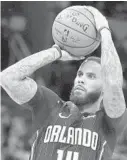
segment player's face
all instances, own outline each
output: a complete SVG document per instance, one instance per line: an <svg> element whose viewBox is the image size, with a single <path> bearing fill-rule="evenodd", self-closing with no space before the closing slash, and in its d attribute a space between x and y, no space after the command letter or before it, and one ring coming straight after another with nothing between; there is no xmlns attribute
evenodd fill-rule
<svg viewBox="0 0 127 160"><path fill-rule="evenodd" d="M96 102L100 96L102 91L102 87L101 72L101 65L96 62L92 61L89 61L84 64L84 65L80 67L77 73L77 75L74 82L74 85L71 92L70 99L72 101L77 105L81 105L90 104Z"/></svg>

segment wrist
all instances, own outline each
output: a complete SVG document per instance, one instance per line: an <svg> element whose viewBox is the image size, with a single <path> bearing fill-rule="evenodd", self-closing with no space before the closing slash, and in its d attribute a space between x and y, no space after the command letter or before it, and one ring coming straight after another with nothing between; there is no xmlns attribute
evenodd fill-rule
<svg viewBox="0 0 127 160"><path fill-rule="evenodd" d="M59 58L58 56L57 60L61 59L62 55L62 53L60 47L57 45L53 45L53 47L51 47L56 49L58 54L59 54Z"/></svg>
<svg viewBox="0 0 127 160"><path fill-rule="evenodd" d="M112 39L111 33L107 28L103 28L100 32L101 36L101 41L106 41L108 39Z"/></svg>
<svg viewBox="0 0 127 160"><path fill-rule="evenodd" d="M103 34L110 34L111 36L111 30L107 27L102 27L99 29L99 33L102 35Z"/></svg>

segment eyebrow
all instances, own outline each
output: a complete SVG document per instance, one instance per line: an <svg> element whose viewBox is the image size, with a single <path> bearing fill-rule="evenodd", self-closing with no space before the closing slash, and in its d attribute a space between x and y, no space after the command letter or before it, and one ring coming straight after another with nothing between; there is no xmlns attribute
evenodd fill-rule
<svg viewBox="0 0 127 160"><path fill-rule="evenodd" d="M84 73L80 70L79 69L77 73Z"/></svg>
<svg viewBox="0 0 127 160"><path fill-rule="evenodd" d="M86 74L89 73L97 75L95 72L91 71L88 70L86 73ZM80 70L76 72L78 73L76 74L84 74L84 72Z"/></svg>

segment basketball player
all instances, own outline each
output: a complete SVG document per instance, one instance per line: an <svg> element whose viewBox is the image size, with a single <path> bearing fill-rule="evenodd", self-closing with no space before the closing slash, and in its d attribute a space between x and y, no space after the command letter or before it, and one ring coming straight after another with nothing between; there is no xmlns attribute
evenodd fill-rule
<svg viewBox="0 0 127 160"><path fill-rule="evenodd" d="M124 96L122 90L122 86L123 80L121 64L115 48L112 39L107 20L100 12L93 8L87 7L93 14L95 18L97 30L101 33L101 59L93 57L90 57L83 62L78 70L77 75L74 81L74 85L70 94L70 101L66 102L63 102L60 97L50 90L43 86L38 86L35 81L29 78L29 76L38 69L56 60L70 60L75 59L66 52L62 50L56 45L52 48L39 52L24 59L4 70L1 74L1 82L2 86L13 100L22 106L24 104L29 104L35 116L35 120L40 125L36 133L36 139L31 150L31 154L30 159L33 160L100 160L104 159L106 160L111 157L114 149L117 137L124 127L123 120L126 115ZM41 121L42 117L42 113L48 111L48 116L44 122ZM40 126L44 123L43 127Z"/></svg>

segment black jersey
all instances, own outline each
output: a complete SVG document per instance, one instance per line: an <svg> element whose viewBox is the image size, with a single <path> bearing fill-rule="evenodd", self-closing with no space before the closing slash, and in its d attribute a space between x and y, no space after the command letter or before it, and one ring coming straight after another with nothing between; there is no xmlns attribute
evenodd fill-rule
<svg viewBox="0 0 127 160"><path fill-rule="evenodd" d="M81 114L77 106L71 102L63 102L55 93L44 87L40 87L42 88L38 88L37 94L35 96L29 103L30 106L32 106L35 117L35 124L39 123L36 134L36 139L31 150L30 160L103 160L106 156L106 160L111 157L115 146L117 135L116 126L116 122L118 122L118 119L112 119L108 117L103 108L94 114L85 113ZM45 113L47 113L49 117L44 117Z"/></svg>

